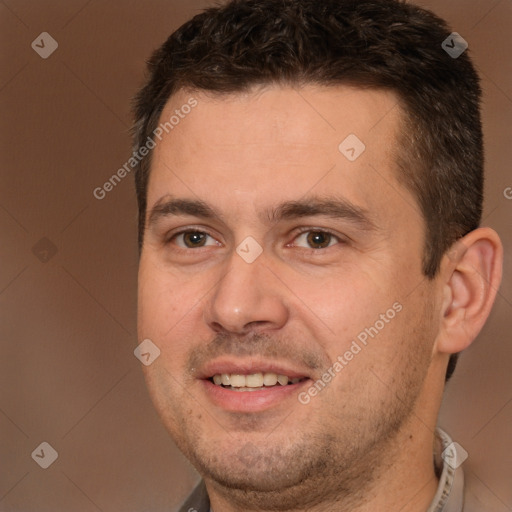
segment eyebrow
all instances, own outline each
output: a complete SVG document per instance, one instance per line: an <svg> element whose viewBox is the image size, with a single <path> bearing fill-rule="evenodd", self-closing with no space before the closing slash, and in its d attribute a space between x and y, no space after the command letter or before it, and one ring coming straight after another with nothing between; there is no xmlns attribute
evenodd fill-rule
<svg viewBox="0 0 512 512"><path fill-rule="evenodd" d="M372 230L376 229L376 225L372 220L367 210L343 198L335 197L324 198L312 197L311 198L293 201L287 201L266 212L266 217L270 223L279 221L304 217L322 216L337 219L343 219L351 222L363 229L368 230Z"/></svg>
<svg viewBox="0 0 512 512"><path fill-rule="evenodd" d="M215 209L203 201L199 200L181 199L170 198L164 201L162 200L158 201L151 210L148 219L148 225L150 226L157 223L160 219L172 216L180 216L187 215L207 219L220 218L221 216Z"/></svg>
<svg viewBox="0 0 512 512"><path fill-rule="evenodd" d="M316 196L299 200L287 201L264 211L260 214L260 219L269 224L275 223L285 220L292 220L297 218L319 216L346 220L365 230L376 230L377 226L371 218L367 210L343 198L337 197L320 198ZM148 227L158 223L160 219L175 216L192 216L207 219L218 219L222 221L223 217L217 209L201 200L171 198L167 195L165 200L158 201L151 210L148 219Z"/></svg>

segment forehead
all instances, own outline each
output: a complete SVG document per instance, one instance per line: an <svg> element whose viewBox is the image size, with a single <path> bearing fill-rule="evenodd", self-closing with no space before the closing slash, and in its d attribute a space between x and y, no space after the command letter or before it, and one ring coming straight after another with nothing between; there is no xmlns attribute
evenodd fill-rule
<svg viewBox="0 0 512 512"><path fill-rule="evenodd" d="M197 106L180 121L181 127L174 126L169 137L191 136L187 129L192 124L193 128L204 142L217 145L253 144L271 142L294 145L314 143L326 145L336 141L347 131L358 134L362 140L396 126L400 113L398 98L393 92L380 89L364 89L348 86L324 86L284 87L274 85L255 87L248 92L221 94L204 91L180 91L169 99L159 121L163 123L184 108L192 97L197 101Z"/></svg>
<svg viewBox="0 0 512 512"><path fill-rule="evenodd" d="M345 195L363 207L374 201L382 180L393 183L397 188L395 156L398 149L397 136L402 118L397 97L392 92L343 86L307 86L300 88L269 86L247 92L220 95L202 92L180 91L169 100L160 117L160 125L166 127L154 151L148 194L149 207L167 194L204 198L212 197L212 193L225 194L223 200L254 202L277 196L292 200L311 192L316 195L335 191Z"/></svg>

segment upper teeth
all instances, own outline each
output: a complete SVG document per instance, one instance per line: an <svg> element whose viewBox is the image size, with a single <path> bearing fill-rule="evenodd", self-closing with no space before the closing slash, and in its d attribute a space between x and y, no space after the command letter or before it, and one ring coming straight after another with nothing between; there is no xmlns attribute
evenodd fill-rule
<svg viewBox="0 0 512 512"><path fill-rule="evenodd" d="M240 387L256 388L266 386L273 386L278 383L281 385L286 385L289 383L294 384L300 381L300 378L289 378L288 376L274 373L256 373L247 375L239 374L228 374L224 373L222 374L217 374L213 376L213 380L216 385L222 385L236 387Z"/></svg>

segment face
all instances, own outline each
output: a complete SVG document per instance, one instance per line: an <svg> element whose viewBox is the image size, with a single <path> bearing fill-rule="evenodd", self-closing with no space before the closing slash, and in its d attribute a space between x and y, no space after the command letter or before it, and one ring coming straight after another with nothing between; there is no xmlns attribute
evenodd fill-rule
<svg viewBox="0 0 512 512"><path fill-rule="evenodd" d="M359 478L370 479L373 470L389 453L391 440L406 429L419 403L438 327L433 320L437 310L435 285L421 274L425 226L414 198L398 181L395 161L401 114L394 94L343 87L305 87L299 90L275 86L248 93L219 96L181 92L169 100L160 120L165 123L177 110L189 112L160 141L154 151L147 196L146 228L139 272L139 340L150 338L162 353L144 372L155 405L173 439L205 478L218 488L229 487L266 499L290 503L292 495L313 500L333 489L333 482L348 487ZM193 109L181 109L193 97L198 103Z"/></svg>

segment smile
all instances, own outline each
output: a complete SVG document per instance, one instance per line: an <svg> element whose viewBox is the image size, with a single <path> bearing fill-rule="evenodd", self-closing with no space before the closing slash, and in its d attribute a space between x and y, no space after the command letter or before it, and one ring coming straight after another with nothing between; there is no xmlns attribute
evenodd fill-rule
<svg viewBox="0 0 512 512"><path fill-rule="evenodd" d="M210 379L215 385L235 391L257 391L265 388L277 386L284 386L296 384L305 379L305 377L295 377L291 378L285 375L269 372L265 373L259 372L250 374L227 374L229 373L216 374Z"/></svg>

